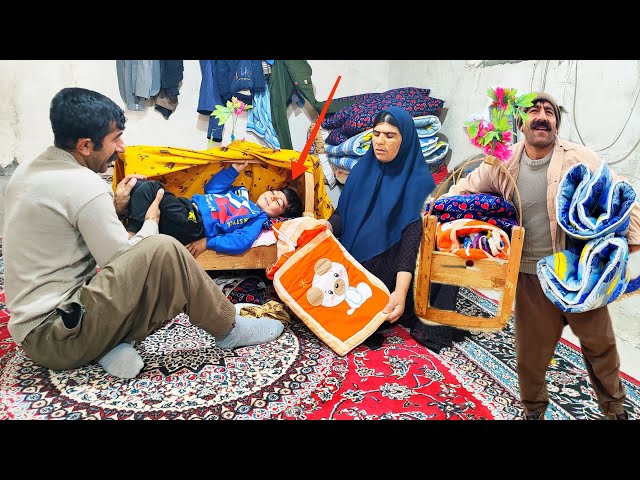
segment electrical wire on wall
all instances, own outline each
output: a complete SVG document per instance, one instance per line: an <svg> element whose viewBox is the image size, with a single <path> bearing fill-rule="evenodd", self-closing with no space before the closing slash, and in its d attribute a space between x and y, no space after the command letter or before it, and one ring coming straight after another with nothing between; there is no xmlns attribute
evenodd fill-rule
<svg viewBox="0 0 640 480"><path fill-rule="evenodd" d="M570 127L574 130L579 141L583 146L587 146L584 141L578 127L576 116L576 104L578 84L578 66L579 60L570 61L567 70L567 75L564 82L563 90L561 99L563 104L565 104L565 94L567 87L569 76L571 72L571 62L574 62L574 80L573 95ZM630 121L640 95L640 81L637 81L637 87L633 102L629 110L626 118L620 130L610 144L598 149L593 149L597 153L602 152L614 146L618 141L627 127ZM614 164L619 163L628 158L631 154L640 144L640 136L631 149L619 159L611 160L604 160L609 164ZM546 83L546 79L548 72L548 67L549 61L547 61L543 74L543 78L541 84L541 91L544 91L544 87ZM531 82L533 85L533 77L535 74L535 67Z"/></svg>

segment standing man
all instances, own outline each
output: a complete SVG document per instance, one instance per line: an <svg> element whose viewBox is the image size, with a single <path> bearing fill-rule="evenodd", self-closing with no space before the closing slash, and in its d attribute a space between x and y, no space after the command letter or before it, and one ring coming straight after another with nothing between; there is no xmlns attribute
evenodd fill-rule
<svg viewBox="0 0 640 480"><path fill-rule="evenodd" d="M13 339L34 362L55 370L77 368L96 360L110 374L124 378L134 378L143 367L143 361L133 346L181 312L188 313L191 323L214 335L218 348L231 348L273 341L283 332L283 325L279 321L266 318L248 319L235 314L235 308L182 244L168 236L158 234L159 204L165 191L160 190L146 213L142 229L130 238L118 217L125 214L132 189L140 175L129 175L118 184L115 193L100 176L125 148L122 136L126 119L122 109L103 94L81 88L64 88L54 96L49 109L55 143L32 161L20 164L8 183L5 196L4 250L6 300L11 313L8 329Z"/></svg>
<svg viewBox="0 0 640 480"><path fill-rule="evenodd" d="M566 237L556 220L555 203L559 183L566 171L575 163L584 163L593 173L602 161L595 152L583 146L560 139L557 134L561 119L561 111L556 101L547 93L539 93L533 100L533 105L526 109L528 116L525 124L518 118L518 126L525 139L514 145L512 156L504 165L516 181L523 207L522 222L526 232L523 248L515 302L515 331L517 366L520 396L525 412L525 419L543 419L549 403L549 397L546 385L546 372L564 328L568 324L579 340L588 374L602 412L607 419L628 419L628 414L623 407L625 392L619 373L620 362L613 329L607 306L581 313L566 313L557 308L544 294L536 273L537 262L542 258L565 249ZM509 200L513 199L515 187L502 170L484 163L450 189L449 194L482 193L496 193ZM630 253L640 249L640 212L637 206L633 210L627 239Z"/></svg>

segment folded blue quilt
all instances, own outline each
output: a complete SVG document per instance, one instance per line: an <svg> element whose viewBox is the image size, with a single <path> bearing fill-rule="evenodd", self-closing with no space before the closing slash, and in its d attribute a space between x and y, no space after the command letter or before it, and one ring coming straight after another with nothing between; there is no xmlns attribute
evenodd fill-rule
<svg viewBox="0 0 640 480"><path fill-rule="evenodd" d="M371 143L373 127L351 137L345 141L337 145L325 144L325 152L333 157L346 156L355 157L364 155L369 148ZM441 123L437 116L431 115L413 117L414 122L418 136L420 139L424 157L433 152L424 153L426 145L435 145L437 138L433 137L441 128Z"/></svg>
<svg viewBox="0 0 640 480"><path fill-rule="evenodd" d="M357 163L361 157L359 156L334 156L327 154L327 158L329 162L338 168L347 170L351 170Z"/></svg>
<svg viewBox="0 0 640 480"><path fill-rule="evenodd" d="M588 240L612 233L625 237L628 231L631 213L636 199L636 193L632 185L623 180L613 181L611 171L607 164L603 161L598 169L592 175L586 165L579 163L571 167L565 174L559 185L556 201L556 210L558 222L563 230L572 237L584 240Z"/></svg>
<svg viewBox="0 0 640 480"><path fill-rule="evenodd" d="M420 143L423 156L427 164L432 165L436 165L442 163L449 149L449 144L438 139L438 137L430 137L426 138L419 138ZM325 149L329 162L339 168L351 170L363 155L357 154L348 155L342 150L340 146L335 146L325 145ZM370 140L367 140L364 151L370 147ZM356 146L356 144L352 144L349 148ZM347 141L340 145L347 145ZM366 136L370 137L372 134L370 133ZM359 147L357 147L356 151L359 151Z"/></svg>
<svg viewBox="0 0 640 480"><path fill-rule="evenodd" d="M334 157L343 156L348 156L355 157L364 155L369 148L371 143L372 133L373 129L369 129L354 136L349 138L348 140L338 145L333 145L325 144L325 150L327 154Z"/></svg>
<svg viewBox="0 0 640 480"><path fill-rule="evenodd" d="M570 249L542 258L537 265L537 274L544 293L561 311L573 313L582 312L601 307L613 301L626 291L629 281L627 273L628 247L626 239L610 234L587 242L579 255Z"/></svg>
<svg viewBox="0 0 640 480"><path fill-rule="evenodd" d="M616 300L620 295L637 290L640 284L637 278L631 278L627 268L629 253L626 237L629 227L631 214L636 200L636 192L632 185L623 180L613 181L612 172L604 160L595 172L591 173L588 167L581 163L572 166L565 174L560 183L556 200L556 213L559 225L567 233L567 245L573 245L564 251L546 257L538 261L537 272L544 294L564 312L582 312L601 307Z"/></svg>

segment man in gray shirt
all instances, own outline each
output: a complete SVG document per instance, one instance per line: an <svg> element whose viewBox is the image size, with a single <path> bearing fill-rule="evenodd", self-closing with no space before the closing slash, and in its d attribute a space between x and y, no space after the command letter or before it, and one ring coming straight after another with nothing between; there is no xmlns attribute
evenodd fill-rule
<svg viewBox="0 0 640 480"><path fill-rule="evenodd" d="M158 233L159 207L164 191L160 190L146 214L142 229L130 237L119 219L126 211L131 190L141 175L128 175L117 185L115 193L100 176L125 148L122 136L126 120L123 110L110 99L96 92L80 88L64 88L51 101L50 118L54 135L54 144L33 160L19 165L8 183L5 196L4 250L6 299L11 315L8 328L12 337L32 360L45 367L58 370L76 368L95 360L110 374L124 378L134 378L143 367L143 361L133 346L181 312L188 313L191 323L214 335L218 348L231 348L273 341L284 331L279 321L266 318L248 319L235 314L235 308L182 244L170 237Z"/></svg>

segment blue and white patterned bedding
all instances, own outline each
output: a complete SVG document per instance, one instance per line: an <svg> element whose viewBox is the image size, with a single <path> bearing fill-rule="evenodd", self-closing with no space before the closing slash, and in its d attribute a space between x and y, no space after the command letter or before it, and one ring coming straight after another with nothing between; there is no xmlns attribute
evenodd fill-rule
<svg viewBox="0 0 640 480"><path fill-rule="evenodd" d="M559 225L568 235L567 243L572 245L568 249L541 259L537 265L537 272L544 294L564 312L582 312L598 308L612 302L625 293L629 293L640 287L640 279L631 279L627 266L629 254L626 236L629 228L630 218L636 199L636 192L632 185L623 180L613 181L611 169L603 161L596 171L591 173L586 165L581 163L573 166L566 172L560 183L556 200L556 213Z"/></svg>

